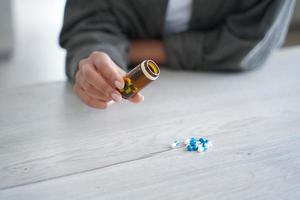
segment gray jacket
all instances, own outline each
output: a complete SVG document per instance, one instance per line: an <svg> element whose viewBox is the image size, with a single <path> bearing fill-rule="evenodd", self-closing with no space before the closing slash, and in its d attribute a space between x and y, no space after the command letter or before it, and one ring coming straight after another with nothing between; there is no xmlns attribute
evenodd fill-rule
<svg viewBox="0 0 300 200"><path fill-rule="evenodd" d="M75 75L80 60L87 57L93 51L103 51L109 54L118 65L126 69L127 64L126 55L130 40L141 39L161 39L165 45L167 56L167 66L174 69L203 70L242 71L260 66L270 53L281 45L286 35L293 10L295 0L194 0L192 14L188 31L164 36L163 31L166 9L168 0L67 0L63 26L60 36L60 45L67 50L66 63L66 72L70 80L74 80Z"/></svg>

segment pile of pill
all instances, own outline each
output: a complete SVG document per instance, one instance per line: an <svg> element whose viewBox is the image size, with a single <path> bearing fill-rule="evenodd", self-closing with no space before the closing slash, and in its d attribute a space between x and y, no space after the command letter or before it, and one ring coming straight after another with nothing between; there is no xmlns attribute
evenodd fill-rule
<svg viewBox="0 0 300 200"><path fill-rule="evenodd" d="M177 140L172 143L171 146L173 148L179 148L183 146L185 146L186 150L189 151L193 151L204 152L208 150L212 145L212 143L207 139L203 137L197 139L193 137L192 138L186 139L183 143Z"/></svg>
<svg viewBox="0 0 300 200"><path fill-rule="evenodd" d="M119 91L123 94L124 94L128 95L134 93L135 93L139 90L138 89L132 82L130 78L126 77L125 79L124 77L124 88Z"/></svg>

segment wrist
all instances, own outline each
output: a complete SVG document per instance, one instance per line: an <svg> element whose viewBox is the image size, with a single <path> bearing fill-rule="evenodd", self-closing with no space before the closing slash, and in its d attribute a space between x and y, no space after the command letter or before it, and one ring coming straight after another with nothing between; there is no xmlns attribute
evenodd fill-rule
<svg viewBox="0 0 300 200"><path fill-rule="evenodd" d="M136 64L146 59L151 59L155 61L156 63L161 64L165 64L166 60L166 57L165 48L161 40L136 40L131 42L127 56L128 56L128 61L132 64Z"/></svg>

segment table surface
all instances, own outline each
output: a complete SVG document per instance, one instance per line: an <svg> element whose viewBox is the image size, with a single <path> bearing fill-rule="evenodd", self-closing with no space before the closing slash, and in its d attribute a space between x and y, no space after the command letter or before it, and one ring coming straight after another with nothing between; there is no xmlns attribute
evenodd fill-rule
<svg viewBox="0 0 300 200"><path fill-rule="evenodd" d="M300 48L282 50L273 54L263 68L245 73L217 73L189 72L162 70L160 79L143 91L146 98L142 104L134 105L124 101L105 110L98 110L84 106L73 93L70 84L62 82L41 84L0 90L0 200L17 199L175 199L300 199L300 76ZM188 152L183 149L170 149L170 143L174 140L183 140L192 136L198 137L204 136L211 140L214 145L212 149L204 153Z"/></svg>

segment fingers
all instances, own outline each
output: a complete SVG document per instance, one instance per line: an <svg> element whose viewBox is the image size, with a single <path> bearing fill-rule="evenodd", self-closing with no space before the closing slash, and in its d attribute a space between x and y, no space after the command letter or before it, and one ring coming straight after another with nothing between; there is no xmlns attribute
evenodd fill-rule
<svg viewBox="0 0 300 200"><path fill-rule="evenodd" d="M81 78L79 78L78 81L78 86L79 84L81 88L90 96L98 100L104 101L108 101L112 100L112 99L106 96L103 92L98 90L92 85L87 82Z"/></svg>
<svg viewBox="0 0 300 200"><path fill-rule="evenodd" d="M75 82L74 88L73 88L75 92L80 98L83 102L87 104L88 106L101 109L104 109L108 107L108 102L97 100L93 98L86 94L84 90L76 83Z"/></svg>
<svg viewBox="0 0 300 200"><path fill-rule="evenodd" d="M121 76L124 77L126 74L126 73L123 69L119 67L114 63L113 63L115 68ZM123 82L124 80L122 77Z"/></svg>
<svg viewBox="0 0 300 200"><path fill-rule="evenodd" d="M107 54L100 52L95 52L91 54L91 59L98 72L102 75L104 79L106 79L111 86L116 88L121 89L124 87L124 83L122 71L116 69L120 67L117 67L116 65L110 58Z"/></svg>
<svg viewBox="0 0 300 200"><path fill-rule="evenodd" d="M97 86L99 87L99 90L103 91L106 96L112 99L117 102L120 102L122 99L122 97L118 90L113 87L109 84L107 82L100 74L98 82L99 81L100 83L101 81L101 86ZM99 73L98 71L97 73Z"/></svg>
<svg viewBox="0 0 300 200"><path fill-rule="evenodd" d="M77 79L81 82L87 82L97 90L99 94L104 95L106 100L112 100L119 102L122 98L119 92L114 88L104 79L100 73L96 71L95 67L88 61L84 62L83 62L80 68L79 74ZM90 88L89 87L88 93L92 92L93 95L95 91Z"/></svg>

